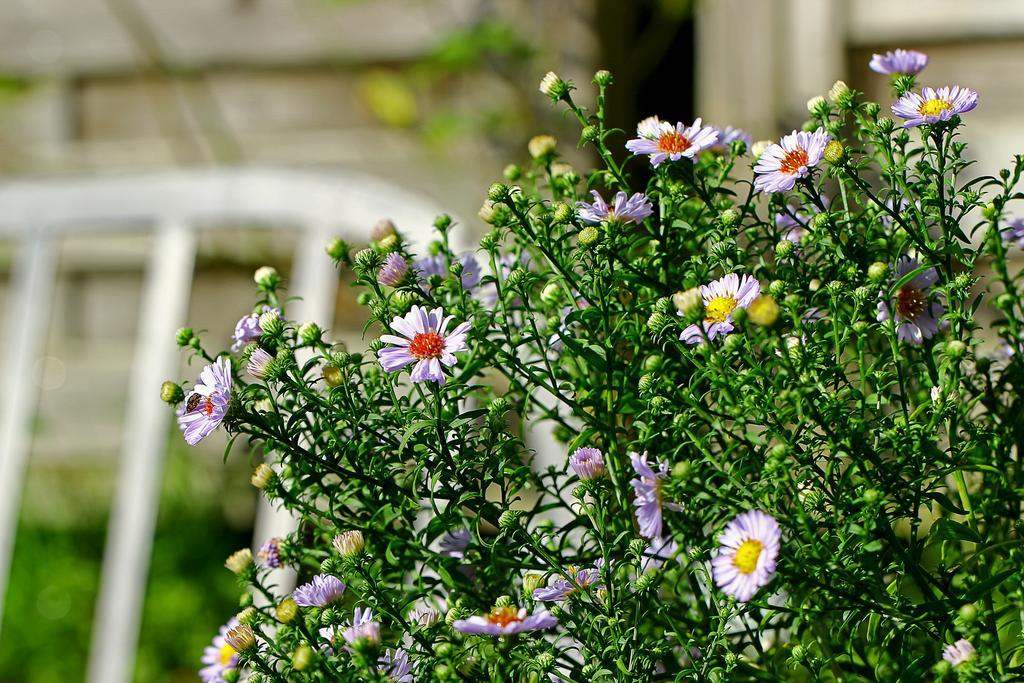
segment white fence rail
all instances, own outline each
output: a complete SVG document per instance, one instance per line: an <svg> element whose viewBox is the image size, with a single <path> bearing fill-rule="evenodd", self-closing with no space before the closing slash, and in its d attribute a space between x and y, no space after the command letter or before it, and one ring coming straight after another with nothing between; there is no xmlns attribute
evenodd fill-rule
<svg viewBox="0 0 1024 683"><path fill-rule="evenodd" d="M333 235L358 243L380 217L391 217L415 246L423 247L439 209L427 201L380 180L351 173L317 173L267 169L229 169L108 177L15 182L0 186L0 237L19 242L4 325L8 352L0 367L0 615L7 587L38 390L36 378L48 327L61 236L110 229L155 232L147 268L125 420L119 479L112 508L88 670L90 683L120 683L131 679L159 499L159 490L170 412L158 399L160 381L174 375L179 359L173 336L186 319L198 232L246 221L268 228L284 226L301 232L289 293L302 298L289 311L296 319L314 320L329 329L338 279L322 248ZM255 541L290 530L291 520L265 507L259 512Z"/></svg>

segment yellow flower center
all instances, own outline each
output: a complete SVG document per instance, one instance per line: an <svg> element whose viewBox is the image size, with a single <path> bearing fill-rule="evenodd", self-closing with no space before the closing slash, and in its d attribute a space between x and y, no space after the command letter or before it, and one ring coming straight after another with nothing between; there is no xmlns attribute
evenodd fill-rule
<svg viewBox="0 0 1024 683"><path fill-rule="evenodd" d="M944 111L950 110L952 107L950 103L946 101L938 99L932 99L923 102L920 107L919 111L922 116L938 116Z"/></svg>
<svg viewBox="0 0 1024 683"><path fill-rule="evenodd" d="M220 651L219 660L221 665L225 666L229 665L232 659L236 655L236 651L230 644L226 644L221 647Z"/></svg>
<svg viewBox="0 0 1024 683"><path fill-rule="evenodd" d="M733 559L734 566L742 573L748 575L752 573L756 568L759 557L764 547L760 541L753 539L748 539L742 543L737 550Z"/></svg>
<svg viewBox="0 0 1024 683"><path fill-rule="evenodd" d="M491 624L495 624L503 627L515 622L521 621L518 615L518 610L513 607L496 607L488 614L487 619Z"/></svg>
<svg viewBox="0 0 1024 683"><path fill-rule="evenodd" d="M724 297L716 297L706 304L705 311L705 322L712 323L720 323L725 321L737 305L737 300L729 295Z"/></svg>
<svg viewBox="0 0 1024 683"><path fill-rule="evenodd" d="M661 135L658 142L659 151L670 154L685 152L691 145L690 141L684 136L677 132L673 132L665 133Z"/></svg>

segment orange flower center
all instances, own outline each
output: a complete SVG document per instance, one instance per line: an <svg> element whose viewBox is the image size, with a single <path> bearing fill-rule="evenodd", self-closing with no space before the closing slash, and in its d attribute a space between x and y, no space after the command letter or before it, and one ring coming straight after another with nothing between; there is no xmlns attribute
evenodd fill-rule
<svg viewBox="0 0 1024 683"><path fill-rule="evenodd" d="M658 142L658 146L660 151L665 153L672 154L685 152L691 145L690 141L680 133L675 131L662 134Z"/></svg>
<svg viewBox="0 0 1024 683"><path fill-rule="evenodd" d="M733 559L733 565L742 573L748 575L752 573L756 568L759 557L764 547L762 543L755 539L748 539L741 544L737 550Z"/></svg>
<svg viewBox="0 0 1024 683"><path fill-rule="evenodd" d="M796 173L808 163L808 155L806 151L802 149L797 149L787 153L780 163L780 170L784 173L791 175Z"/></svg>
<svg viewBox="0 0 1024 683"><path fill-rule="evenodd" d="M489 623L498 625L504 627L512 623L521 621L518 615L518 610L513 607L496 607L488 614L487 619Z"/></svg>
<svg viewBox="0 0 1024 683"><path fill-rule="evenodd" d="M438 333L432 331L416 334L412 340L408 348L411 355L418 360L438 358L441 356L444 346L444 340Z"/></svg>
<svg viewBox="0 0 1024 683"><path fill-rule="evenodd" d="M915 287L907 285L901 288L898 293L896 303L898 313L905 319L915 319L923 313L926 307L927 302L927 298L920 290Z"/></svg>
<svg viewBox="0 0 1024 683"><path fill-rule="evenodd" d="M919 113L923 116L937 116L941 114L941 112L953 109L950 103L946 101L938 99L932 99L923 102L920 106Z"/></svg>

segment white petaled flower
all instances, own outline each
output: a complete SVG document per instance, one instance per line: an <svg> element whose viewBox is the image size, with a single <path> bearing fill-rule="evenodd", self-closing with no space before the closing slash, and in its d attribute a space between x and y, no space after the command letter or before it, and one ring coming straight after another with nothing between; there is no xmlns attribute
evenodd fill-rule
<svg viewBox="0 0 1024 683"><path fill-rule="evenodd" d="M978 104L978 93L972 89L953 86L935 89L928 87L923 88L921 93L908 92L892 105L891 109L894 114L908 120L903 123L906 128L945 122L956 116L973 110Z"/></svg>
<svg viewBox="0 0 1024 683"><path fill-rule="evenodd" d="M628 141L626 145L627 150L637 155L649 154L651 165L657 167L666 160L675 161L684 158L692 161L700 151L711 148L718 140L720 132L713 126L705 126L700 118L696 119L691 126L687 127L681 122L674 124L651 116L640 122L637 127L637 137Z"/></svg>
<svg viewBox="0 0 1024 683"><path fill-rule="evenodd" d="M452 316L444 316L443 309L437 308L429 312L419 306L414 306L406 316L393 318L391 326L400 336L387 334L380 337L381 341L392 345L378 350L378 359L386 372L395 372L415 362L411 375L412 382L433 381L443 385L446 380L442 366L453 367L457 361L455 353L467 350L466 337L471 323L464 322L447 332Z"/></svg>
<svg viewBox="0 0 1024 683"><path fill-rule="evenodd" d="M773 144L760 156L754 170L755 176L755 189L762 192L773 193L791 190L799 179L806 177L810 172L823 158L825 147L832 138L822 127L813 132L794 131L790 134L783 137L778 144Z"/></svg>
<svg viewBox="0 0 1024 683"><path fill-rule="evenodd" d="M707 339L712 340L721 335L726 335L733 331L732 314L738 308L748 308L760 293L760 286L756 279L748 275L739 276L733 272L699 289L704 303L704 319L699 323L692 324L685 328L680 336L680 340L688 344L695 344Z"/></svg>
<svg viewBox="0 0 1024 683"><path fill-rule="evenodd" d="M948 661L952 666L956 667L971 659L975 653L975 649L969 641L965 639L961 639L945 648L942 655L944 660Z"/></svg>
<svg viewBox="0 0 1024 683"><path fill-rule="evenodd" d="M718 540L720 545L717 555L712 560L713 575L716 584L724 593L733 597L740 602L748 602L774 575L780 546L781 530L775 519L764 512L753 510L739 515L728 524Z"/></svg>
<svg viewBox="0 0 1024 683"><path fill-rule="evenodd" d="M548 71L544 76L540 82L539 87L539 91L543 94L553 98L560 95L562 81L558 75L552 71Z"/></svg>

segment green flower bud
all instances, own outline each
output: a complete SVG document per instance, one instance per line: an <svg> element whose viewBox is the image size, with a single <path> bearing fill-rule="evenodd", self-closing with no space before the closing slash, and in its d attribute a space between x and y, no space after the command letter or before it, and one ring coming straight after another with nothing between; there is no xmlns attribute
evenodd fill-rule
<svg viewBox="0 0 1024 683"><path fill-rule="evenodd" d="M660 334L666 327L672 323L671 318L660 312L654 312L649 318L647 324L649 330L655 334Z"/></svg>
<svg viewBox="0 0 1024 683"><path fill-rule="evenodd" d="M571 84L561 79L555 72L548 71L542 79L539 86L539 91L550 98L555 102L567 97L572 88Z"/></svg>
<svg viewBox="0 0 1024 683"><path fill-rule="evenodd" d="M528 143L528 150L530 155L533 159L542 161L546 160L554 154L557 146L557 140L553 136L547 135L537 135L530 139Z"/></svg>
<svg viewBox="0 0 1024 683"><path fill-rule="evenodd" d="M355 254L354 261L354 267L358 273L363 274L369 273L373 275L383 262L383 257L377 251L370 249L363 249Z"/></svg>
<svg viewBox="0 0 1024 683"><path fill-rule="evenodd" d="M770 294L777 299L783 295L785 291L785 283L779 280L773 280L768 285L767 289Z"/></svg>
<svg viewBox="0 0 1024 683"><path fill-rule="evenodd" d="M665 359L659 355L650 355L644 361L643 368L645 372L655 372L661 368Z"/></svg>
<svg viewBox="0 0 1024 683"><path fill-rule="evenodd" d="M578 241L581 246L588 247L592 245L598 241L600 237L599 231L593 226L586 226L578 235Z"/></svg>
<svg viewBox="0 0 1024 683"><path fill-rule="evenodd" d="M243 625L250 625L259 623L261 615L254 607L250 606L244 609L236 615L236 619Z"/></svg>
<svg viewBox="0 0 1024 683"><path fill-rule="evenodd" d="M276 476L272 468L265 463L261 463L255 469L250 480L253 486L260 490L266 490L276 483Z"/></svg>
<svg viewBox="0 0 1024 683"><path fill-rule="evenodd" d="M642 592L652 587L658 581L658 572L656 571L646 573L642 574L633 582L633 586L637 592Z"/></svg>
<svg viewBox="0 0 1024 683"><path fill-rule="evenodd" d="M225 567L238 576L244 576L248 574L254 565L254 559L251 550L247 548L243 548L230 555L225 562Z"/></svg>
<svg viewBox="0 0 1024 683"><path fill-rule="evenodd" d="M503 170L503 177L510 182L518 181L522 176L522 170L517 164L508 164Z"/></svg>
<svg viewBox="0 0 1024 683"><path fill-rule="evenodd" d="M389 252L397 248L400 244L400 240L397 234L391 234L384 237L376 243L380 250L385 253Z"/></svg>
<svg viewBox="0 0 1024 683"><path fill-rule="evenodd" d="M284 322L276 311L270 309L259 316L259 325L263 336L271 338L280 335L284 329Z"/></svg>
<svg viewBox="0 0 1024 683"><path fill-rule="evenodd" d="M776 258L783 259L792 254L796 247L794 243L787 239L783 239L776 244L775 251Z"/></svg>
<svg viewBox="0 0 1024 683"><path fill-rule="evenodd" d="M184 390L177 384L170 381L165 381L161 386L160 394L161 400L170 405L176 405L184 399Z"/></svg>
<svg viewBox="0 0 1024 683"><path fill-rule="evenodd" d="M509 193L508 188L506 185L499 183L493 183L488 190L488 198L493 202L501 202L507 199Z"/></svg>
<svg viewBox="0 0 1024 683"><path fill-rule="evenodd" d="M881 282L887 277L889 270L889 265L886 263L878 261L871 264L868 269L868 276L871 281L876 283Z"/></svg>
<svg viewBox="0 0 1024 683"><path fill-rule="evenodd" d="M642 393L648 392L655 383L655 378L650 374L645 374L639 379L638 384L638 391Z"/></svg>
<svg viewBox="0 0 1024 683"><path fill-rule="evenodd" d="M581 141L584 143L588 143L593 142L599 138L600 134L600 129L595 125L588 125L581 130Z"/></svg>
<svg viewBox="0 0 1024 683"><path fill-rule="evenodd" d="M873 119L878 116L880 111L880 107L878 103L872 102L867 102L861 107L867 117Z"/></svg>
<svg viewBox="0 0 1024 683"><path fill-rule="evenodd" d="M194 337L194 332L192 328L188 327L182 327L176 332L175 339L178 346L182 348L189 346L191 344Z"/></svg>
<svg viewBox="0 0 1024 683"><path fill-rule="evenodd" d="M564 202L560 202L554 206L553 219L556 224L563 224L569 222L573 216L573 210L569 205Z"/></svg>
<svg viewBox="0 0 1024 683"><path fill-rule="evenodd" d="M613 81L612 73L603 69L596 72L593 78L593 83L600 87L607 87L611 85Z"/></svg>
<svg viewBox="0 0 1024 683"><path fill-rule="evenodd" d="M506 509L508 510L503 511L499 517L498 524L500 529L508 531L507 530L517 527L519 518L523 515L523 511L521 510Z"/></svg>
<svg viewBox="0 0 1024 683"><path fill-rule="evenodd" d="M441 214L435 218L433 225L439 232L444 233L450 228L453 222L452 217L446 214Z"/></svg>
<svg viewBox="0 0 1024 683"><path fill-rule="evenodd" d="M831 213L827 211L824 211L817 214L811 219L810 223L811 229L820 230L826 228L830 223L832 219Z"/></svg>
<svg viewBox="0 0 1024 683"><path fill-rule="evenodd" d="M310 321L303 324L299 327L297 332L301 342L305 345L311 345L319 342L322 332L318 325L314 322Z"/></svg>
<svg viewBox="0 0 1024 683"><path fill-rule="evenodd" d="M515 267L509 274L506 280L506 286L511 289L519 289L527 281L528 273L523 268Z"/></svg>
<svg viewBox="0 0 1024 683"><path fill-rule="evenodd" d="M730 228L736 225L740 218L740 212L733 208L728 208L719 213L719 220L722 226L726 228Z"/></svg>
<svg viewBox="0 0 1024 683"><path fill-rule="evenodd" d="M832 140L826 144L823 154L824 159L833 165L841 161L845 155L845 147L839 140Z"/></svg>
<svg viewBox="0 0 1024 683"><path fill-rule="evenodd" d="M957 340L951 340L945 344L945 354L950 360L955 361L959 360L964 357L967 350L967 346L963 341Z"/></svg>
<svg viewBox="0 0 1024 683"><path fill-rule="evenodd" d="M334 239L325 247L325 251L330 258L336 262L346 261L348 257L349 246L344 240L338 239Z"/></svg>
<svg viewBox="0 0 1024 683"><path fill-rule="evenodd" d="M291 664L293 669L300 672L306 670L314 661L315 657L315 653L308 645L300 644L293 653L291 659Z"/></svg>
<svg viewBox="0 0 1024 683"><path fill-rule="evenodd" d="M556 282L549 282L542 290L540 296L542 302L549 306L557 305L561 298L561 286Z"/></svg>
<svg viewBox="0 0 1024 683"><path fill-rule="evenodd" d="M500 595L495 601L495 607L499 608L512 606L514 603L511 597L507 595Z"/></svg>
<svg viewBox="0 0 1024 683"><path fill-rule="evenodd" d="M273 267L267 266L263 266L255 271L254 277L254 281L259 289L263 291L270 292L274 291L280 285L282 281L277 271Z"/></svg>
<svg viewBox="0 0 1024 683"><path fill-rule="evenodd" d="M968 624L974 622L978 615L977 607L972 603L968 603L963 605L959 608L958 615L961 620Z"/></svg>

